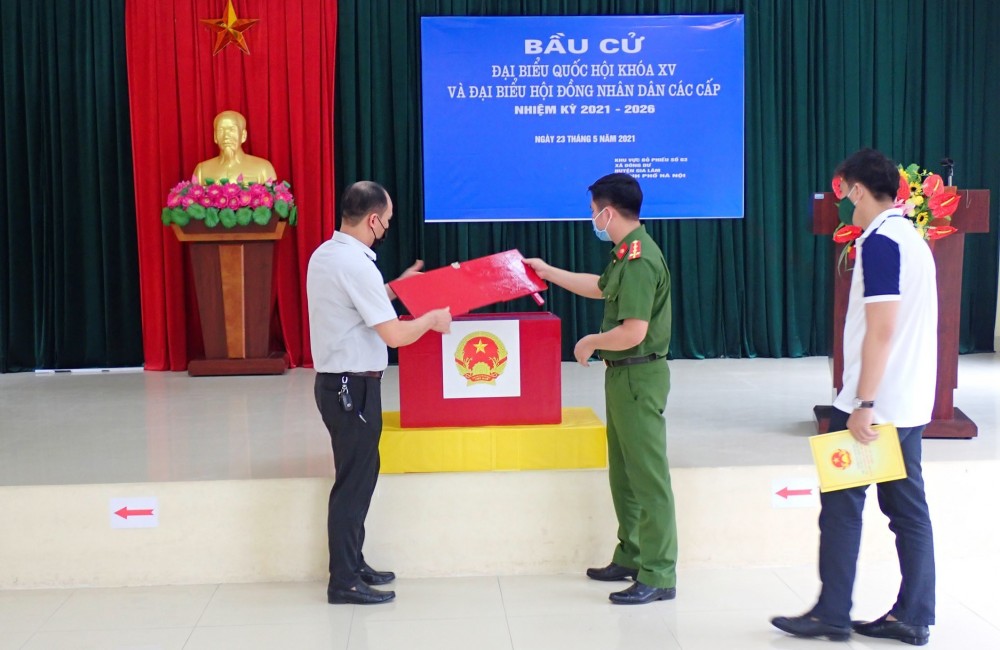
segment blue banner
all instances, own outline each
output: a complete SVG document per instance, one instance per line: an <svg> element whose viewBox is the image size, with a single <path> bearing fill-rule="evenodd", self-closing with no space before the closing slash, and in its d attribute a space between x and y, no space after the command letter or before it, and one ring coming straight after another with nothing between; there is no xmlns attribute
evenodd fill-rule
<svg viewBox="0 0 1000 650"><path fill-rule="evenodd" d="M744 22L742 15L688 16L487 17L422 17L423 171L426 221L508 221L589 219L588 186L606 173L626 172L638 179L644 193L643 218L741 218L744 214Z"/></svg>

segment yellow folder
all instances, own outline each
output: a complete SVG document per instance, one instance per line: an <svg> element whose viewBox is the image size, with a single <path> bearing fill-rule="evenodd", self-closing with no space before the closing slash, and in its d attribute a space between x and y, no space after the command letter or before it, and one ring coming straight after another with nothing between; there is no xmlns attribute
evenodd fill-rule
<svg viewBox="0 0 1000 650"><path fill-rule="evenodd" d="M817 435L810 437L810 445L818 473L821 493L905 478L906 472L896 427L891 424L882 424L871 427L879 433L878 439L866 445L859 442L846 430Z"/></svg>

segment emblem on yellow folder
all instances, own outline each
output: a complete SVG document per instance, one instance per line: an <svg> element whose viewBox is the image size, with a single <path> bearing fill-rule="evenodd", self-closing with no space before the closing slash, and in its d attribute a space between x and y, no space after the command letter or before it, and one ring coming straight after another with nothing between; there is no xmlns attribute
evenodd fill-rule
<svg viewBox="0 0 1000 650"><path fill-rule="evenodd" d="M454 359L458 372L467 380L468 384L485 383L493 384L504 371L507 361L507 351L501 340L493 334L483 331L476 331L463 338L455 350Z"/></svg>
<svg viewBox="0 0 1000 650"><path fill-rule="evenodd" d="M879 436L875 441L865 444L858 442L848 429L810 437L809 441L819 478L821 493L905 478L906 473L897 431L891 423L873 425Z"/></svg>
<svg viewBox="0 0 1000 650"><path fill-rule="evenodd" d="M843 470L851 466L852 460L850 452L843 449L836 449L831 457L831 463L835 468Z"/></svg>

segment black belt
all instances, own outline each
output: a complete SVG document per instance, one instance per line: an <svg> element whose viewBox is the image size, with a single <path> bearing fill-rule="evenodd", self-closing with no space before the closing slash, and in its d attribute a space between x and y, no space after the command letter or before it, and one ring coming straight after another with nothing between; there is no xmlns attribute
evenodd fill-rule
<svg viewBox="0 0 1000 650"><path fill-rule="evenodd" d="M328 373L319 373L322 374L326 374L336 376L361 377L366 378L381 378L384 371L363 371L361 372L350 372Z"/></svg>
<svg viewBox="0 0 1000 650"><path fill-rule="evenodd" d="M658 360L664 358L662 355L651 354L640 357L634 357L615 360L604 360L605 365L608 367L618 367L642 364Z"/></svg>

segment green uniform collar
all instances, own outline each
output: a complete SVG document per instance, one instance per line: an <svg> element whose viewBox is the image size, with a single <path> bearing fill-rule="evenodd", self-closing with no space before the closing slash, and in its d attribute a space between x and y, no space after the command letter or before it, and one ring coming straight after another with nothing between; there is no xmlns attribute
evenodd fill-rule
<svg viewBox="0 0 1000 650"><path fill-rule="evenodd" d="M638 240L640 241L648 239L648 235L643 224L639 223L637 227L632 230L617 244L611 249L610 254L613 261L624 261L628 256L631 243Z"/></svg>

